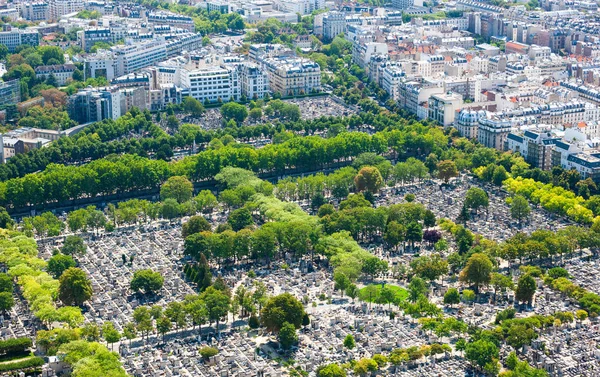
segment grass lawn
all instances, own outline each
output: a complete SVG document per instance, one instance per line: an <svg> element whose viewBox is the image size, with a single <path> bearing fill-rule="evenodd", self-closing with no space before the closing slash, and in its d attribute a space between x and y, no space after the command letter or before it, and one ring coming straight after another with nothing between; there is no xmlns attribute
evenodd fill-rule
<svg viewBox="0 0 600 377"><path fill-rule="evenodd" d="M358 297L361 301L378 303L378 301L382 286L381 284L372 284L360 289ZM394 303L397 303L405 301L408 298L409 294L407 290L398 286L388 284L384 285L393 292L395 298Z"/></svg>

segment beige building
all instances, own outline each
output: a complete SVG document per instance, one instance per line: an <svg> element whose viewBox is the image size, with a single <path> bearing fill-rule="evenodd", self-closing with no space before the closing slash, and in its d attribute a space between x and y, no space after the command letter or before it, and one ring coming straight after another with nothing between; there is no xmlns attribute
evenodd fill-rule
<svg viewBox="0 0 600 377"><path fill-rule="evenodd" d="M284 57L280 58L265 59L264 62L268 77L268 81L271 92L276 93L280 93L283 97L306 94L321 90L321 72L318 64L308 59Z"/></svg>

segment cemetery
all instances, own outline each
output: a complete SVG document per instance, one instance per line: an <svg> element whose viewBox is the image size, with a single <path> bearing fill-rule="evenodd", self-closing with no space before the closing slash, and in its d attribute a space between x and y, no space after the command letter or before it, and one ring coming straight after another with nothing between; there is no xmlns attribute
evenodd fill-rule
<svg viewBox="0 0 600 377"><path fill-rule="evenodd" d="M472 232L472 242L489 247L496 245L498 256L505 256L512 242L542 229L565 237L573 223L534 205L524 222L516 225L505 191L465 175L446 185L434 178L382 188L373 199L374 208L402 220L411 211L431 211L437 221L424 220L418 242L410 242L409 234L396 248L387 232L339 239L320 234L314 245L343 242L348 251L357 247L386 266L370 271L365 267L353 278L351 265L324 250L323 255L295 254L296 246L288 249L284 236L305 228L298 220L313 224L324 222L323 207L316 211L310 199L297 200L291 208L278 199L259 199L253 210L244 215L243 207L212 205L201 214L157 220L138 218L111 231L92 229L78 233L84 250L70 251L73 235L38 238L38 257L48 262L66 253L75 261L57 282L60 286L68 270L81 270L88 278L92 293L81 305L81 330L73 335L97 341L120 356L124 373L134 376L324 376L325 370L340 368L350 375L428 376L464 376L505 374L516 368L536 372L535 376L595 376L600 362L600 333L595 304L581 303L581 295L598 293L600 270L595 252L588 248L576 248L559 258L551 258L553 269L535 267L536 258L529 258L530 267L502 258L495 267L490 261L488 280L474 286L477 278L465 277L478 254L473 252L461 262L459 232ZM25 338L40 340L35 356L49 356L44 366L34 366L45 376L58 376L73 367L61 359L61 347L51 355L38 333L50 328L19 293L13 307L1 316L2 339ZM297 303L300 313L282 312L295 323L269 323L269 307L283 297ZM282 250L264 259L251 254L271 226L284 232L273 233ZM475 187L486 191L489 204L471 210L461 226L461 209ZM347 208L352 199L333 201L339 211L362 222L360 212ZM227 184L233 192L242 184L257 185L262 181L250 176ZM486 359L477 348L485 343L494 349ZM532 280L529 296L521 292L528 278ZM290 342L282 335L288 324L293 329ZM152 273L159 276L160 284L152 288ZM425 233L438 233L431 244ZM504 276L504 283L497 283L495 274ZM236 248L251 248L249 256ZM202 256L190 250L201 246Z"/></svg>

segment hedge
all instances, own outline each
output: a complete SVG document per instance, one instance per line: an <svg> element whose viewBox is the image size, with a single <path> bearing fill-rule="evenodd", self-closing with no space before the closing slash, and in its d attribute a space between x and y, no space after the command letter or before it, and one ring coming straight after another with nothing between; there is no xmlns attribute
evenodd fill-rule
<svg viewBox="0 0 600 377"><path fill-rule="evenodd" d="M32 347L33 343L31 339L26 337L22 337L20 338L16 338L0 341L0 354L9 354L13 353L22 352L28 348Z"/></svg>
<svg viewBox="0 0 600 377"><path fill-rule="evenodd" d="M41 367L45 362L43 358L39 357L32 357L30 358L24 359L20 361L12 362L8 362L0 365L0 372L4 372L9 371L30 368L37 367Z"/></svg>

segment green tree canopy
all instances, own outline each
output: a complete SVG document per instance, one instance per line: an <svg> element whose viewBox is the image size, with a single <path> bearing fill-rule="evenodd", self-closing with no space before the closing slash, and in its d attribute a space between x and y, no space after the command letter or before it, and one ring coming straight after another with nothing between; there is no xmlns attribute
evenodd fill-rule
<svg viewBox="0 0 600 377"><path fill-rule="evenodd" d="M59 292L58 290L59 299L66 305L73 305L80 306L92 297L93 291L91 283L85 272L79 268L71 267L64 271L60 277L59 282Z"/></svg>
<svg viewBox="0 0 600 377"><path fill-rule="evenodd" d="M164 279L160 273L152 271L151 269L146 269L135 271L130 284L130 288L135 292L152 293L159 291L163 287Z"/></svg>
<svg viewBox="0 0 600 377"><path fill-rule="evenodd" d="M263 326L264 326L270 331L278 332L282 327L285 322L292 324L297 329L301 328L304 309L301 302L292 295L288 293L283 293L268 300L261 313L261 321Z"/></svg>

